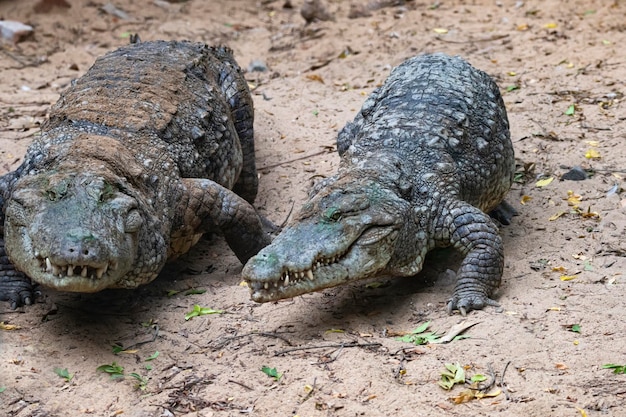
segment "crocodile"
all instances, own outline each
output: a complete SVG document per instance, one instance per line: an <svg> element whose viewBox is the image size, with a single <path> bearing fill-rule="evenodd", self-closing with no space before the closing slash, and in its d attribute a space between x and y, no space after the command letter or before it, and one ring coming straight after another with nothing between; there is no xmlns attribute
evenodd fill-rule
<svg viewBox="0 0 626 417"><path fill-rule="evenodd" d="M395 68L383 85L372 92L355 118L339 132L336 143L341 162L336 174L321 181L313 187L306 201L273 242L248 261L242 272L255 302L267 302L287 298L358 280L381 276L414 276L421 270L426 253L437 247L453 247L463 255L453 295L446 304L448 312L458 311L462 314L498 303L490 297L500 283L503 270L503 246L497 223L487 213L492 211L505 223L509 223L515 209L502 200L512 184L515 164L506 110L497 85L487 74L475 68L461 58L440 54L425 54L410 58Z"/></svg>
<svg viewBox="0 0 626 417"><path fill-rule="evenodd" d="M267 224L252 205L257 194L258 180L254 157L253 104L248 85L229 48L185 41L153 41L127 45L99 57L90 69L61 94L18 168L0 178L0 299L11 303L12 307L33 303L35 284L71 292L95 292L108 288L133 288L154 280L166 262L188 251L205 232L220 232L242 264L270 242Z"/></svg>

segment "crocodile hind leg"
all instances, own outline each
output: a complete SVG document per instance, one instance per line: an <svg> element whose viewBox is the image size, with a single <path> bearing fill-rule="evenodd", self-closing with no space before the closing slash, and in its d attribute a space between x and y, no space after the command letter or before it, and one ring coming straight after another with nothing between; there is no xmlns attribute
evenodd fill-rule
<svg viewBox="0 0 626 417"><path fill-rule="evenodd" d="M27 276L21 272L16 270L12 263L9 260L5 250L4 239L0 236L0 301L9 301L12 309L22 305L30 305L36 299L35 287Z"/></svg>
<svg viewBox="0 0 626 417"><path fill-rule="evenodd" d="M447 213L452 220L450 226L450 243L465 256L457 273L457 281L454 293L446 306L449 313L458 310L464 315L471 310L480 309L487 305L496 306L500 305L489 297L500 284L504 262L502 241L496 226L489 216L477 208L465 203L461 203Z"/></svg>

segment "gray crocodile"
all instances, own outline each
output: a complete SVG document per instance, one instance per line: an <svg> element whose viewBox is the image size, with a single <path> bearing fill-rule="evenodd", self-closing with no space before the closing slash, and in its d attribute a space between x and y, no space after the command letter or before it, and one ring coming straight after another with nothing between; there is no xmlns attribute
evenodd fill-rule
<svg viewBox="0 0 626 417"><path fill-rule="evenodd" d="M0 299L9 301L13 307L33 302L33 282L60 290L78 292L95 292L107 288L134 288L153 280L167 261L187 252L205 232L220 231L238 258L244 262L270 242L264 223L251 204L256 197L258 181L254 158L253 105L247 84L229 49L196 43L158 41L132 44L101 56L89 70L62 94L18 169L0 177Z"/></svg>
<svg viewBox="0 0 626 417"><path fill-rule="evenodd" d="M496 224L487 213L502 205L495 213L507 224L514 212L502 200L512 184L514 169L514 156L506 110L497 86L489 76L458 57L435 54L413 57L394 69L385 83L371 94L354 120L343 128L338 135L337 146L341 160L337 174L318 183L312 190L306 203L271 244L248 261L242 273L250 288L252 299L258 302L274 301L354 281L383 275L398 276L413 276L421 270L427 252L438 247L453 247L465 257L458 271L456 289L447 304L448 312L458 310L463 313L498 303L489 297L500 283L503 270L503 246Z"/></svg>

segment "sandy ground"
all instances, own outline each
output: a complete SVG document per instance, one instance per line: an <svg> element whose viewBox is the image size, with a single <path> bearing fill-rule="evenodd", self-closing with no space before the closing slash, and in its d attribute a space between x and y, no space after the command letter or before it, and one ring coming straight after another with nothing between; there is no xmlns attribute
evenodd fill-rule
<svg viewBox="0 0 626 417"><path fill-rule="evenodd" d="M507 198L520 212L511 226L500 229L507 250L503 283L497 296L504 312L491 308L469 314L467 338L446 344L412 345L395 338L430 320L432 330L444 333L464 319L443 310L454 284L445 270L459 265L445 253L435 257L420 277L376 280L376 286L359 283L275 303L256 305L240 282L241 265L220 238L202 241L188 257L170 266L156 282L135 291L110 291L89 296L45 291L36 305L14 311L0 305L0 320L15 330L0 330L0 414L12 416L323 416L626 416L626 376L601 367L605 364L626 364L625 282L626 212L623 187L626 165L626 109L624 102L626 71L626 3L618 1L363 1L352 19L350 1L327 1L328 20L304 24L300 0L115 1L126 19L103 11L104 1L67 0L71 7L36 8L37 0L2 0L0 17L34 25L34 35L16 45L3 44L0 50L0 175L15 168L61 90L90 67L97 56L128 42L127 33L138 32L143 40L185 39L230 45L244 69L259 59L268 71L246 73L254 91L260 191L256 206L275 222L282 223L293 206L299 207L312 181L335 172L339 159L334 151L336 132L354 116L368 94L387 77L391 67L418 53L439 51L462 56L494 77L500 86L508 110L518 165L517 180ZM496 383L484 392L496 395L455 405L466 385L445 392L437 383L446 362L465 366L467 376L483 374ZM116 362L127 377L113 380L95 368ZM222 310L226 313L183 319L194 305ZM559 179L575 165L590 173L583 182ZM283 375L278 381L262 372L263 365ZM54 368L67 369L72 379L58 376ZM115 356L114 343L129 350ZM184 295L188 289L204 289L205 293Z"/></svg>

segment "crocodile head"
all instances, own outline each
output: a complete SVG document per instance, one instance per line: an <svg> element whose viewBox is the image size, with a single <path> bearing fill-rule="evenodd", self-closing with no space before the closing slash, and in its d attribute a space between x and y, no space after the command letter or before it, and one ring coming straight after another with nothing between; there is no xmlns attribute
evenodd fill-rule
<svg viewBox="0 0 626 417"><path fill-rule="evenodd" d="M100 173L74 171L72 172L56 172L25 176L16 183L6 208L5 231L6 250L15 266L40 284L61 290L79 292L93 292L112 287L117 287L123 276L132 269L138 252L139 232L144 222L144 217L138 209L138 201L128 193L124 186L109 180Z"/></svg>
<svg viewBox="0 0 626 417"><path fill-rule="evenodd" d="M365 178L340 178L333 183L323 188L306 203L296 217L275 239L272 244L263 249L246 264L241 275L248 283L253 301L266 302L291 297L378 275L384 272L393 257L397 239L405 222L405 215L409 205L393 191L372 180Z"/></svg>

